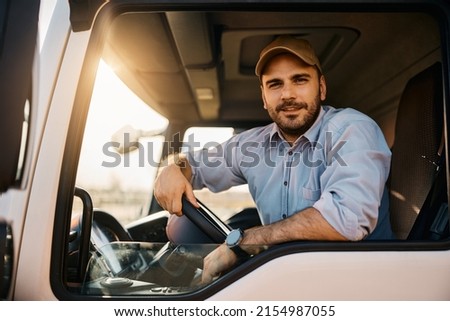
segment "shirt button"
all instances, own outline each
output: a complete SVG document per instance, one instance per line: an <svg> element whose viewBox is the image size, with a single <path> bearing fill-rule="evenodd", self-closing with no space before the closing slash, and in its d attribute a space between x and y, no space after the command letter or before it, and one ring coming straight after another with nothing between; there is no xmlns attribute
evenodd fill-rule
<svg viewBox="0 0 450 321"><path fill-rule="evenodd" d="M289 151L288 154L289 155L291 156L293 153L292 151Z"/></svg>
<svg viewBox="0 0 450 321"><path fill-rule="evenodd" d="M286 219L287 217L286 213L285 215L284 213L282 216L282 219Z"/></svg>
<svg viewBox="0 0 450 321"><path fill-rule="evenodd" d="M287 186L288 184L288 182L286 181L284 181L284 186Z"/></svg>

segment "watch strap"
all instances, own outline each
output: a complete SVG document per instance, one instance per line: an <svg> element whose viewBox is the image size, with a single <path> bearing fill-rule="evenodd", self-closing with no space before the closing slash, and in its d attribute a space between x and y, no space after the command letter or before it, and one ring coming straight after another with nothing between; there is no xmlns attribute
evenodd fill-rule
<svg viewBox="0 0 450 321"><path fill-rule="evenodd" d="M228 248L234 252L238 259L238 260L240 263L250 258L250 255L238 245L231 247Z"/></svg>

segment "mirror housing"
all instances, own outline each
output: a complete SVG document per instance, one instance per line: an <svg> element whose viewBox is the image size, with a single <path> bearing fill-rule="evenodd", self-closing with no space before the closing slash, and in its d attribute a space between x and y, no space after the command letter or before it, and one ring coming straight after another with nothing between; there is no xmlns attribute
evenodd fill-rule
<svg viewBox="0 0 450 321"><path fill-rule="evenodd" d="M122 154L126 154L138 148L140 138L151 137L156 136L161 134L165 129L151 130L146 130L136 129L130 125L125 125L117 131L112 135L111 139L118 153Z"/></svg>

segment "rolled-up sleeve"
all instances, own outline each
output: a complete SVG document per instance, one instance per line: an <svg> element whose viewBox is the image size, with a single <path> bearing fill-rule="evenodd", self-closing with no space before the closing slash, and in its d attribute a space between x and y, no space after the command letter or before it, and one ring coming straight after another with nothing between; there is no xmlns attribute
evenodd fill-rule
<svg viewBox="0 0 450 321"><path fill-rule="evenodd" d="M321 196L313 205L336 230L350 240L361 240L374 230L377 223L380 205L387 178L389 174L391 153L378 126L370 120L357 120L342 129L331 128L333 135L329 145L325 144L327 165L320 178Z"/></svg>

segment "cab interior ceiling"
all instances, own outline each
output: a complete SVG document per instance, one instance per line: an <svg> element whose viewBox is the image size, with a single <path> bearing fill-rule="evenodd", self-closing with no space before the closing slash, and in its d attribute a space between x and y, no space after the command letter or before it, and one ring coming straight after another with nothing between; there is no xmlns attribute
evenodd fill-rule
<svg viewBox="0 0 450 321"><path fill-rule="evenodd" d="M207 121L268 121L268 115L262 107L259 81L254 74L254 69L260 50L278 34L290 34L308 39L312 44L321 60L327 83L327 98L325 103L339 107L352 107L368 114L380 124L390 144L392 143L396 111L401 93L408 79L435 62L441 61L439 23L430 15L422 13L369 13L247 12L169 12L149 13L141 12L122 14L115 19L108 34L102 58L114 68L121 79L150 106L175 123Z"/></svg>

